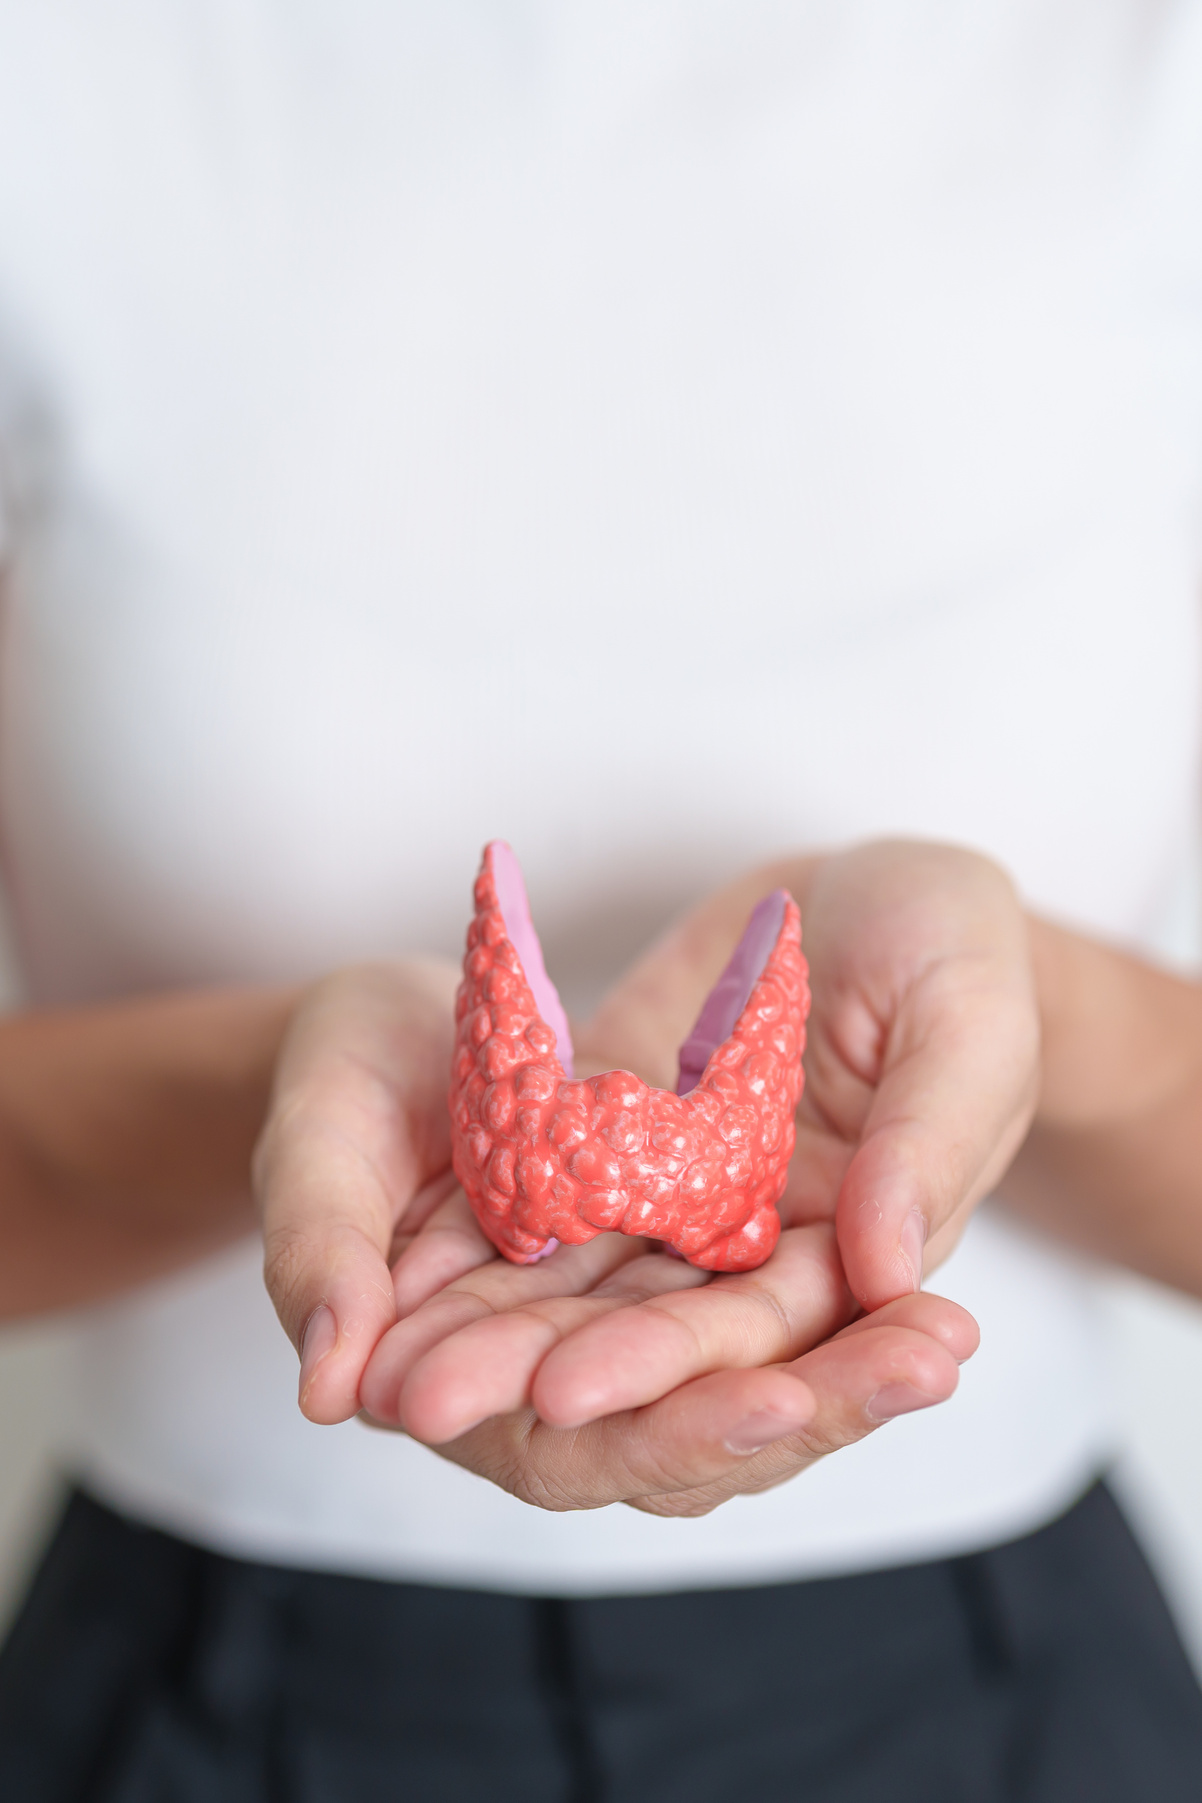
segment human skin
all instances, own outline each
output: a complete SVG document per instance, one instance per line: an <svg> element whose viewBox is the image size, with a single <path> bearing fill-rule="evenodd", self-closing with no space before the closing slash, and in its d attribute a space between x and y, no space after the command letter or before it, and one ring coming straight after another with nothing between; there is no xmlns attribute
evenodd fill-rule
<svg viewBox="0 0 1202 1803"><path fill-rule="evenodd" d="M1008 882L990 863L947 848L881 845L835 859L794 861L762 871L694 914L628 975L584 1034L580 1061L601 1069L623 1064L666 1087L679 1044L759 894L784 885L802 900L815 989L808 1066L810 1093L799 1114L799 1149L781 1211L785 1229L778 1251L758 1270L705 1283L678 1265L611 1239L598 1279L564 1249L538 1275L497 1262L457 1191L447 1198L394 1270L403 1319L382 1338L359 1384L359 1397L373 1420L402 1427L526 1496L533 1463L547 1502L541 1456L531 1456L548 1427L578 1433L603 1419L630 1421L714 1373L777 1367L797 1379L830 1383L830 1362L865 1354L877 1334L919 1323L913 1308L949 1305L914 1295L928 1231L934 1263L954 1244L970 1206L994 1185L1026 1130L1036 1093L1038 1032L1023 918ZM638 1499L659 1512L699 1512L737 1490L779 1481L827 1448L829 1404L816 1398L807 1433L780 1432L777 1450L706 1484ZM950 1371L936 1384L900 1370L904 1348L880 1342L881 1358L897 1360L887 1384L896 1407L922 1407L950 1393ZM948 1313L926 1319L963 1358L976 1339ZM441 1283L454 1262L476 1268L415 1308L431 1286L424 1260L438 1258ZM558 1466L557 1506L580 1506L586 1490L565 1490ZM307 1385L307 1411L321 1409L319 1360ZM873 1310L847 1338L830 1341L862 1305ZM879 1409L867 1392L858 1398L860 1433ZM839 1444L855 1436L845 1407ZM593 1445L587 1433L575 1456L578 1467ZM856 1387L839 1366L845 1394Z"/></svg>
<svg viewBox="0 0 1202 1803"><path fill-rule="evenodd" d="M34 1010L0 1019L0 1317L13 1318L94 1301L186 1264L244 1235L254 1220L248 1168L270 1097L274 1062L300 998L297 989L260 988L165 994L82 1008Z"/></svg>
<svg viewBox="0 0 1202 1803"><path fill-rule="evenodd" d="M308 1327L302 1406L317 1421L353 1413L367 1365L397 1407L430 1411L409 1429L528 1498L564 1508L623 1498L661 1511L696 1512L741 1489L757 1489L872 1428L874 1412L947 1394L974 1335L960 1310L914 1291L913 1253L926 1226L928 1265L943 1254L973 1204L1004 1172L1038 1093L1035 1121L1003 1187L1028 1213L1065 1237L1202 1295L1202 990L1123 954L1021 915L1005 878L985 861L944 847L876 845L826 859L785 860L734 885L687 919L631 973L579 1040L594 1069L626 1063L654 1082L671 1082L673 1053L758 895L783 882L801 901L815 987L806 1090L780 1251L757 1273L714 1281L627 1241L613 1266L572 1268L579 1255L609 1258L612 1236L554 1257L538 1273L503 1267L473 1241L445 1181L445 1076L454 968L408 965L342 973L309 990L178 996L10 1018L0 1026L0 1308L11 1316L97 1297L183 1263L244 1231L251 1220L249 1156L276 1068L275 1096L259 1160L272 1296L298 1348ZM506 1383L529 1384L530 1399L473 1425L473 1332L496 1314ZM624 1405L621 1387L645 1350L664 1396ZM493 1294L500 1275L527 1283L559 1267L559 1292ZM831 1334L857 1304L841 1286L844 1267L857 1300L876 1311L807 1351L808 1336ZM1045 1051L1041 1079L1034 1045L1033 978ZM531 1344L549 1306L553 1333ZM414 1322L431 1340L413 1357Z"/></svg>
<svg viewBox="0 0 1202 1803"><path fill-rule="evenodd" d="M1089 1247L1098 1245L1088 1184L1074 1179L1122 1084L1132 1021L1112 1035L1084 1003L1091 970L1118 970L1144 1033L1164 1046L1156 1078L1124 1121L1134 1166L1157 1160L1163 1099L1197 1073L1202 1024L1198 990L1119 954L1024 918L1006 878L986 861L948 847L875 845L833 858L790 860L755 873L692 914L623 981L582 1039L583 1068L629 1065L650 1081L670 1082L674 1052L758 895L783 883L801 899L816 992L799 1135L780 1250L756 1273L701 1284L669 1262L618 1246L601 1269L583 1268L576 1249L536 1275L499 1264L456 1193L444 1199L393 1273L399 1323L384 1333L363 1375L343 1333L337 1311L305 1313L291 1296L296 1330L309 1323L301 1393L313 1419L339 1419L361 1400L376 1420L402 1427L520 1494L561 1508L610 1499L608 1458L626 1434L642 1436L717 1371L726 1385L748 1370L820 1379L806 1430L791 1434L782 1423L774 1451L691 1488L677 1459L673 1487L627 1499L666 1512L697 1512L733 1493L779 1480L851 1433L857 1406L863 1432L872 1400L841 1366L820 1373L806 1347L837 1328L857 1303L873 1311L859 1330L894 1328L924 1246L928 1269L948 1252L975 1202L999 1183L1043 1094L1032 1147L1070 1106L1084 1118L1077 1142L1059 1162L1060 1191L1038 1208L1039 1219ZM1135 1202L1116 1201L1128 1261L1143 1269L1164 1235L1188 1272L1202 1195L1187 1175L1175 1202L1165 1193L1155 1231ZM1040 1084L1036 972L1047 992L1040 1011L1053 1062ZM891 1395L919 1407L937 1392L892 1380ZM829 1438L832 1377L841 1396L840 1439ZM848 1340L834 1339L823 1356L846 1358ZM1080 963L1075 987L1057 978Z"/></svg>
<svg viewBox="0 0 1202 1803"><path fill-rule="evenodd" d="M1196 1296L1202 1296L1202 987L1042 920L1031 922L1032 955L1043 1020L1043 1076L1038 1114L1004 1183L1005 1198L1019 1213L1075 1244Z"/></svg>

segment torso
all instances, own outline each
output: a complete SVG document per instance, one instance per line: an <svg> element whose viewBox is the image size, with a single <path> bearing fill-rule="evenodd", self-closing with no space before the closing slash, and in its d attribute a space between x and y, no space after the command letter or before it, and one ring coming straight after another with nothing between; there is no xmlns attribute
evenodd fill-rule
<svg viewBox="0 0 1202 1803"><path fill-rule="evenodd" d="M15 545L0 727L0 798L17 932L33 1000L78 1000L195 981L303 975L360 955L459 950L480 844L502 835L520 852L551 968L569 1002L584 1003L673 909L750 861L787 849L890 831L963 839L1002 858L1035 904L1138 944L1176 873L1196 810L1201 374L1186 302L1199 251L1202 150L1173 84L1202 63L1198 7L1173 8L1149 44L1140 5L923 5L898 24L876 6L627 6L139 8L101 23L67 3L0 11L0 359L13 373L0 408ZM92 1315L81 1325L86 1403L71 1455L106 1496L234 1551L360 1570L540 1589L630 1588L853 1568L1021 1532L1062 1503L1098 1458L1108 1429L1086 1305L1068 1266L996 1222L983 1222L939 1281L981 1314L986 1341L952 1406L900 1423L789 1487L687 1524L623 1512L541 1518L405 1440L305 1425L294 1411L294 1365L245 1251Z"/></svg>

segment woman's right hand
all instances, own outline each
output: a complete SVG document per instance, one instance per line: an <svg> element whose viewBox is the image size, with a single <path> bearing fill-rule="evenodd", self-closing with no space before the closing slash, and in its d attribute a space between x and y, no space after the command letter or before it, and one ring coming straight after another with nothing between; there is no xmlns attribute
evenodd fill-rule
<svg viewBox="0 0 1202 1803"><path fill-rule="evenodd" d="M300 1001L283 1040L265 1124L255 1153L254 1173L264 1232L265 1282L283 1326L301 1357L300 1407L318 1423L338 1423L359 1411L359 1381L372 1350L398 1317L390 1266L451 1187L449 1125L446 1104L458 970L450 963L410 961L348 968L314 985ZM440 1279L432 1241L427 1251L433 1287Z"/></svg>

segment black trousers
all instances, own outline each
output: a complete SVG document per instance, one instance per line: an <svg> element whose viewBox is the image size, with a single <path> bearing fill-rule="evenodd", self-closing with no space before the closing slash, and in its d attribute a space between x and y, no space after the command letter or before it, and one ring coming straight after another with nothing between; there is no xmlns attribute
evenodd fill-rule
<svg viewBox="0 0 1202 1803"><path fill-rule="evenodd" d="M773 1587L580 1601L529 1599L299 1572L223 1558L128 1521L76 1494L0 1659L0 1795L6 1803L513 1803L1065 1803L1201 1803L1202 1700L1155 1584L1110 1495L1100 1484L1061 1520L1026 1538L980 1554L876 1573Z"/></svg>

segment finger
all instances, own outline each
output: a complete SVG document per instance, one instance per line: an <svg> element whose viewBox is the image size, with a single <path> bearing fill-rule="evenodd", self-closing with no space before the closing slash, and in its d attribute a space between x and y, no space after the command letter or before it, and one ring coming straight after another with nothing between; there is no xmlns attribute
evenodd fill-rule
<svg viewBox="0 0 1202 1803"><path fill-rule="evenodd" d="M592 1321L549 1350L534 1379L531 1399L541 1418L553 1426L568 1427L645 1404L710 1371L781 1363L835 1331L857 1310L846 1283L832 1227L818 1224L785 1232L766 1264L748 1273L718 1277L705 1288L665 1295Z"/></svg>
<svg viewBox="0 0 1202 1803"><path fill-rule="evenodd" d="M434 1445L456 1437L487 1417L533 1404L551 1425L569 1426L646 1403L711 1370L778 1363L830 1334L856 1309L843 1277L832 1229L821 1225L784 1235L772 1259L757 1272L712 1280L681 1261L639 1253L619 1239L604 1252L565 1248L548 1263L536 1294L525 1271L499 1266L445 1292L388 1335L364 1377L361 1398L374 1416L397 1420L418 1438Z"/></svg>
<svg viewBox="0 0 1202 1803"><path fill-rule="evenodd" d="M400 1392L413 1368L431 1349L475 1323L496 1317L508 1320L534 1305L587 1294L625 1262L652 1256L643 1244L621 1235L603 1234L581 1246L560 1246L551 1256L532 1265L515 1266L500 1258L479 1267L447 1286L389 1329L380 1340L362 1374L358 1399L373 1417L386 1422L399 1422ZM469 1394L473 1380L488 1386L490 1375L469 1352L462 1376L456 1375L454 1408L464 1409L473 1421L486 1411L473 1412ZM521 1357L523 1324L519 1319L514 1327ZM665 1266L676 1261L655 1260Z"/></svg>
<svg viewBox="0 0 1202 1803"><path fill-rule="evenodd" d="M723 1478L746 1463L745 1438L761 1446L765 1438L798 1433L814 1415L814 1398L803 1382L778 1369L711 1374L646 1409L615 1416L574 1429L551 1428L528 1410L487 1422L438 1449L443 1456L485 1476L524 1501L554 1511L590 1508Z"/></svg>
<svg viewBox="0 0 1202 1803"><path fill-rule="evenodd" d="M358 1377L372 1347L396 1316L386 1255L392 1229L390 1200L374 1171L338 1140L316 1127L295 1127L282 1135L283 1142L272 1152L261 1186L263 1196L265 1280L280 1318L300 1353L299 1403L303 1413L316 1422L333 1423L354 1413Z"/></svg>
<svg viewBox="0 0 1202 1803"><path fill-rule="evenodd" d="M901 1327L922 1333L946 1349L959 1364L966 1362L978 1349L980 1338L979 1328L973 1316L962 1306L929 1292L920 1292L896 1300L871 1314L863 1314L843 1328L835 1338L840 1341L887 1326Z"/></svg>
<svg viewBox="0 0 1202 1803"><path fill-rule="evenodd" d="M398 1319L405 1316L451 1283L499 1257L496 1249L482 1232L462 1189L455 1184L413 1235L395 1241L392 1275L395 1306Z"/></svg>
<svg viewBox="0 0 1202 1803"><path fill-rule="evenodd" d="M650 1254L631 1259L607 1281L580 1297L556 1296L477 1321L446 1337L418 1360L401 1386L397 1410L399 1422L415 1437L434 1445L454 1438L491 1416L509 1413L529 1405L538 1369L550 1350L606 1314L633 1315L632 1305L705 1282L706 1275L678 1260Z"/></svg>
<svg viewBox="0 0 1202 1803"><path fill-rule="evenodd" d="M449 1161L444 1088L450 1041L449 976L441 967L377 967L344 974L318 987L299 1013L281 1059L271 1110L255 1159L256 1184L263 1217L266 1283L282 1323L301 1354L300 1405L309 1419L326 1424L346 1419L357 1410L359 1380L373 1347L395 1319L393 1284L387 1261L395 1228L411 1200Z"/></svg>
<svg viewBox="0 0 1202 1803"><path fill-rule="evenodd" d="M972 960L957 959L930 971L904 1004L889 1040L881 1081L865 1124L862 1142L847 1168L836 1206L838 1240L850 1286L863 1306L870 1310L917 1288L923 1277L925 1244L959 1212L980 1200L999 1180L1024 1138L1036 1097L1035 1020L1024 985L999 982L992 971L974 971Z"/></svg>
<svg viewBox="0 0 1202 1803"><path fill-rule="evenodd" d="M528 1411L486 1423L440 1449L444 1456L489 1478L528 1503L554 1510L599 1507L619 1500L660 1515L702 1515L735 1494L770 1488L832 1451L865 1437L897 1414L902 1390L907 1407L930 1407L953 1393L959 1375L956 1359L939 1338L887 1319L856 1335L841 1336L785 1368L719 1372L693 1382L649 1406L570 1429L552 1428Z"/></svg>
<svg viewBox="0 0 1202 1803"><path fill-rule="evenodd" d="M935 1406L949 1398L957 1388L960 1362L976 1349L976 1325L964 1310L935 1296L909 1297L855 1322L833 1339L786 1367L787 1374L803 1381L816 1399L813 1415L795 1435L782 1435L748 1457L739 1468L687 1490L678 1487L659 1495L628 1498L632 1505L647 1512L671 1516L704 1514L736 1494L754 1494L788 1480L815 1462L860 1440L901 1415Z"/></svg>

